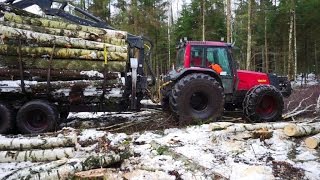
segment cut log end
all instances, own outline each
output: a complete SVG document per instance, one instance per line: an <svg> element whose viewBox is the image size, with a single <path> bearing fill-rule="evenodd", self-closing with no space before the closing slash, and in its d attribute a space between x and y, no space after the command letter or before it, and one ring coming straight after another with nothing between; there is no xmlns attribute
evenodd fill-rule
<svg viewBox="0 0 320 180"><path fill-rule="evenodd" d="M288 136L295 136L297 133L296 125L292 124L288 124L290 125L285 126L284 131L284 133Z"/></svg>
<svg viewBox="0 0 320 180"><path fill-rule="evenodd" d="M317 148L319 143L318 140L312 137L310 137L306 139L305 142L306 146L311 149L313 149Z"/></svg>

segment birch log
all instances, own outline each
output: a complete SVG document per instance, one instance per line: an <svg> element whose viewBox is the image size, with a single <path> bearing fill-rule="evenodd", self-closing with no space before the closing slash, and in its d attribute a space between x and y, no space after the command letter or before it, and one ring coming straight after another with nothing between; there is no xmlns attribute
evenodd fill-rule
<svg viewBox="0 0 320 180"><path fill-rule="evenodd" d="M76 142L78 137L74 136L65 136L63 137L45 137L19 138L9 138L3 137L5 138L0 138L1 143L0 144L0 151L16 150L20 151L24 150L41 149L49 149L59 147L75 147Z"/></svg>
<svg viewBox="0 0 320 180"><path fill-rule="evenodd" d="M312 124L290 124L284 127L284 133L288 136L292 137L296 137L312 135L319 133L320 133L320 125L319 123L316 123Z"/></svg>
<svg viewBox="0 0 320 180"><path fill-rule="evenodd" d="M91 32L77 31L62 29L51 28L38 26L34 26L25 24L20 24L12 22L8 22L4 21L0 23L1 24L11 27L16 28L42 33L55 35L60 36L64 36L72 38L82 38L82 39L94 41L108 43L113 45L122 46L126 46L127 44L125 40L126 39L120 39L109 37L99 35Z"/></svg>
<svg viewBox="0 0 320 180"><path fill-rule="evenodd" d="M0 9L4 11L5 12L10 12L18 15L31 17L36 18L40 18L41 16L34 14L19 8L17 8L8 4L2 3L0 5Z"/></svg>
<svg viewBox="0 0 320 180"><path fill-rule="evenodd" d="M67 163L68 161L68 159L60 159L62 160L53 161L49 163L46 163L38 165L32 166L33 167L24 168L16 170L9 174L3 177L3 179L9 180L10 179L14 180L19 179L23 179L28 176L32 174L34 174L42 172L49 171L54 168L61 166Z"/></svg>
<svg viewBox="0 0 320 180"><path fill-rule="evenodd" d="M72 158L74 155L74 148L58 148L56 149L34 150L18 151L0 151L0 163L17 162L21 162L28 161L35 162L52 161L61 159L66 158Z"/></svg>
<svg viewBox="0 0 320 180"><path fill-rule="evenodd" d="M44 18L35 18L25 17L13 14L14 13L5 13L3 18L7 21L23 24L46 27L61 29L64 29L76 31L81 31L90 32L99 35L101 35L112 38L125 39L126 39L127 35L127 32L123 31L118 31L87 26L80 25L76 24L73 24L68 22L51 20Z"/></svg>
<svg viewBox="0 0 320 180"><path fill-rule="evenodd" d="M104 54L105 56L104 51L91 50L79 49L59 48L55 48L55 51L53 52L53 48L45 47L36 47L22 46L21 49L21 53L25 56L39 58L53 54L54 58L69 59L93 60L100 60L105 61ZM1 44L0 47L0 53L1 55L12 56L18 56L19 48L18 46L10 45L5 45ZM113 52L109 52L108 51L107 56L108 61L126 61L129 54L125 53Z"/></svg>
<svg viewBox="0 0 320 180"><path fill-rule="evenodd" d="M273 123L275 124L267 123L261 123L259 124L236 124L233 126L228 127L227 130L229 132L237 132L252 131L260 129L271 129L275 130L278 129L282 129L290 123Z"/></svg>
<svg viewBox="0 0 320 180"><path fill-rule="evenodd" d="M318 147L320 143L320 133L318 134L317 134L311 137L309 137L305 139L305 143L308 148L314 149Z"/></svg>
<svg viewBox="0 0 320 180"><path fill-rule="evenodd" d="M71 38L64 36L59 36L42 33L26 30L0 25L0 33L4 39L13 39L30 40L33 42L38 43L42 45L52 46L54 44L57 46L72 48L89 49L100 50L104 50L104 48L106 48L108 52L113 52L126 53L127 51L127 47L116 46L111 44L85 40L81 38Z"/></svg>
<svg viewBox="0 0 320 180"><path fill-rule="evenodd" d="M84 61L77 59L53 59L52 63L51 64L51 69L54 70L68 70L85 71L89 71L93 70L96 71L103 72L105 67L104 62L98 61ZM23 66L25 70L32 69L47 69L49 66L49 62L47 59L37 58L22 58L23 63L24 65ZM18 57L14 56L0 56L0 67L5 68L15 69L19 69L19 62ZM126 62L122 61L108 61L106 68L107 71L114 72L124 72L126 67Z"/></svg>
<svg viewBox="0 0 320 180"><path fill-rule="evenodd" d="M110 165L121 161L129 157L127 154L129 153L128 150L124 150L117 153L113 151L97 154L94 153L86 157L80 157L76 159L71 159L66 162L61 160L62 161L56 161L48 163L49 164L39 165L38 167L23 169L9 175L4 179L22 179L26 178L34 180L51 179L60 179L58 180L72 179L75 173L80 171L93 169L96 168L106 167ZM28 174L26 176L26 170L30 170ZM40 169L43 168L43 170Z"/></svg>

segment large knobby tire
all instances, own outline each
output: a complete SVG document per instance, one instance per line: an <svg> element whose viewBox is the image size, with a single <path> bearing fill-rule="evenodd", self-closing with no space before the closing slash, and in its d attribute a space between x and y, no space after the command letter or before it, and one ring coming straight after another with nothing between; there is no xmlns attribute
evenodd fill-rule
<svg viewBox="0 0 320 180"><path fill-rule="evenodd" d="M283 97L281 93L278 89L271 85L257 85L247 92L246 96L243 102L243 110L244 114L249 121L254 122L267 122L280 120L281 118L284 106Z"/></svg>
<svg viewBox="0 0 320 180"><path fill-rule="evenodd" d="M200 73L194 73L196 74L191 74L184 77L175 84L172 90L170 98L170 106L173 112L179 117L179 121L189 121L186 123L210 121L215 119L221 115L223 111L224 107L224 94L223 89L216 79L208 75ZM189 120L191 117L191 122Z"/></svg>
<svg viewBox="0 0 320 180"><path fill-rule="evenodd" d="M171 89L168 89L171 87L166 86L168 87L165 87L160 90L161 96L160 102L161 104L162 110L168 112L170 111L170 105L169 101L171 94Z"/></svg>
<svg viewBox="0 0 320 180"><path fill-rule="evenodd" d="M49 102L41 100L34 100L27 103L20 108L17 114L16 123L17 121L17 126L20 132L23 133L27 134L40 133L51 131L55 129L58 119L58 113L55 106L50 104Z"/></svg>
<svg viewBox="0 0 320 180"><path fill-rule="evenodd" d="M0 134L7 133L12 129L13 112L11 108L6 104L4 103L0 103Z"/></svg>

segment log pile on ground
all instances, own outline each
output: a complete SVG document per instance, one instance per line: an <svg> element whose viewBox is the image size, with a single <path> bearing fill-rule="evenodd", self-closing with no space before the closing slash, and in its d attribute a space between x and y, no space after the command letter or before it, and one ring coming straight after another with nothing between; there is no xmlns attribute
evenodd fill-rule
<svg viewBox="0 0 320 180"><path fill-rule="evenodd" d="M17 80L22 79L21 74L21 69L23 73L23 80L42 81L47 81L49 78L51 81L64 80L68 81L73 80L80 80L93 78L80 74L84 71L94 70L102 73L102 76L94 76L95 79L103 79L105 75L110 78L108 72L124 72L128 55L128 47L126 43L127 36L127 32L86 26L75 24L58 19L49 19L36 16L21 10L17 11L2 4L0 8L3 17L0 22L0 36L1 40L0 49L0 70L1 80Z"/></svg>
<svg viewBox="0 0 320 180"><path fill-rule="evenodd" d="M10 137L0 137L1 142L0 149L0 163L27 162L27 161L37 163L31 166L20 168L4 176L3 179L70 179L74 177L75 173L109 166L122 161L130 156L130 152L126 145L111 145L106 137L106 133L98 132L96 131L92 133L99 133L102 135L98 136L94 134L81 134L78 130L74 130L69 128L70 129L64 129L58 132L45 134L32 137L20 137L16 136Z"/></svg>

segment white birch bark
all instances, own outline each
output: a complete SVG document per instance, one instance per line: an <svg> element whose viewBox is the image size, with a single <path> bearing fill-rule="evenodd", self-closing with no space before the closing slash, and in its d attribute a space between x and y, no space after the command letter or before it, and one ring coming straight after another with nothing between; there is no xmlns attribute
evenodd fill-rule
<svg viewBox="0 0 320 180"><path fill-rule="evenodd" d="M3 18L7 21L13 22L21 24L27 24L37 26L53 28L60 29L64 29L77 31L81 31L94 33L98 35L103 35L109 37L121 39L126 39L127 37L127 32L123 31L119 31L107 29L93 27L89 26L85 26L71 23L68 22L51 20L44 18L33 18L16 15L12 13L5 13Z"/></svg>
<svg viewBox="0 0 320 180"><path fill-rule="evenodd" d="M318 134L317 134L311 137L309 137L305 139L305 143L308 148L314 149L318 147L320 143L320 133Z"/></svg>
<svg viewBox="0 0 320 180"><path fill-rule="evenodd" d="M43 149L50 149L58 147L74 147L78 138L75 136L65 136L63 137L44 137L38 138L40 137L24 138L26 137L18 138L1 138L0 149L1 151L16 150L20 150Z"/></svg>
<svg viewBox="0 0 320 180"><path fill-rule="evenodd" d="M318 123L315 123L311 124L288 124L284 129L284 133L288 136L292 137L296 137L312 135L319 133L320 133L320 124Z"/></svg>
<svg viewBox="0 0 320 180"><path fill-rule="evenodd" d="M36 42L42 44L51 45L55 44L58 46L72 48L89 49L100 50L104 50L105 47L109 52L115 52L126 53L127 51L127 46L123 47L110 44L92 41L85 40L81 38L70 38L65 36L61 36L53 35L42 33L26 30L0 25L0 34L1 34L3 38L8 38L8 39L12 38L17 39L34 40Z"/></svg>
<svg viewBox="0 0 320 180"><path fill-rule="evenodd" d="M259 124L236 124L233 126L227 128L227 131L230 132L237 132L252 131L260 129L274 129L272 130L282 129L290 123L276 123L272 124L268 123L261 123Z"/></svg>
<svg viewBox="0 0 320 180"><path fill-rule="evenodd" d="M57 149L53 149L37 150L15 151L0 151L0 163L15 162L23 162L28 161L35 162L52 161L61 159L66 158L70 158L74 157L74 148L61 148Z"/></svg>

